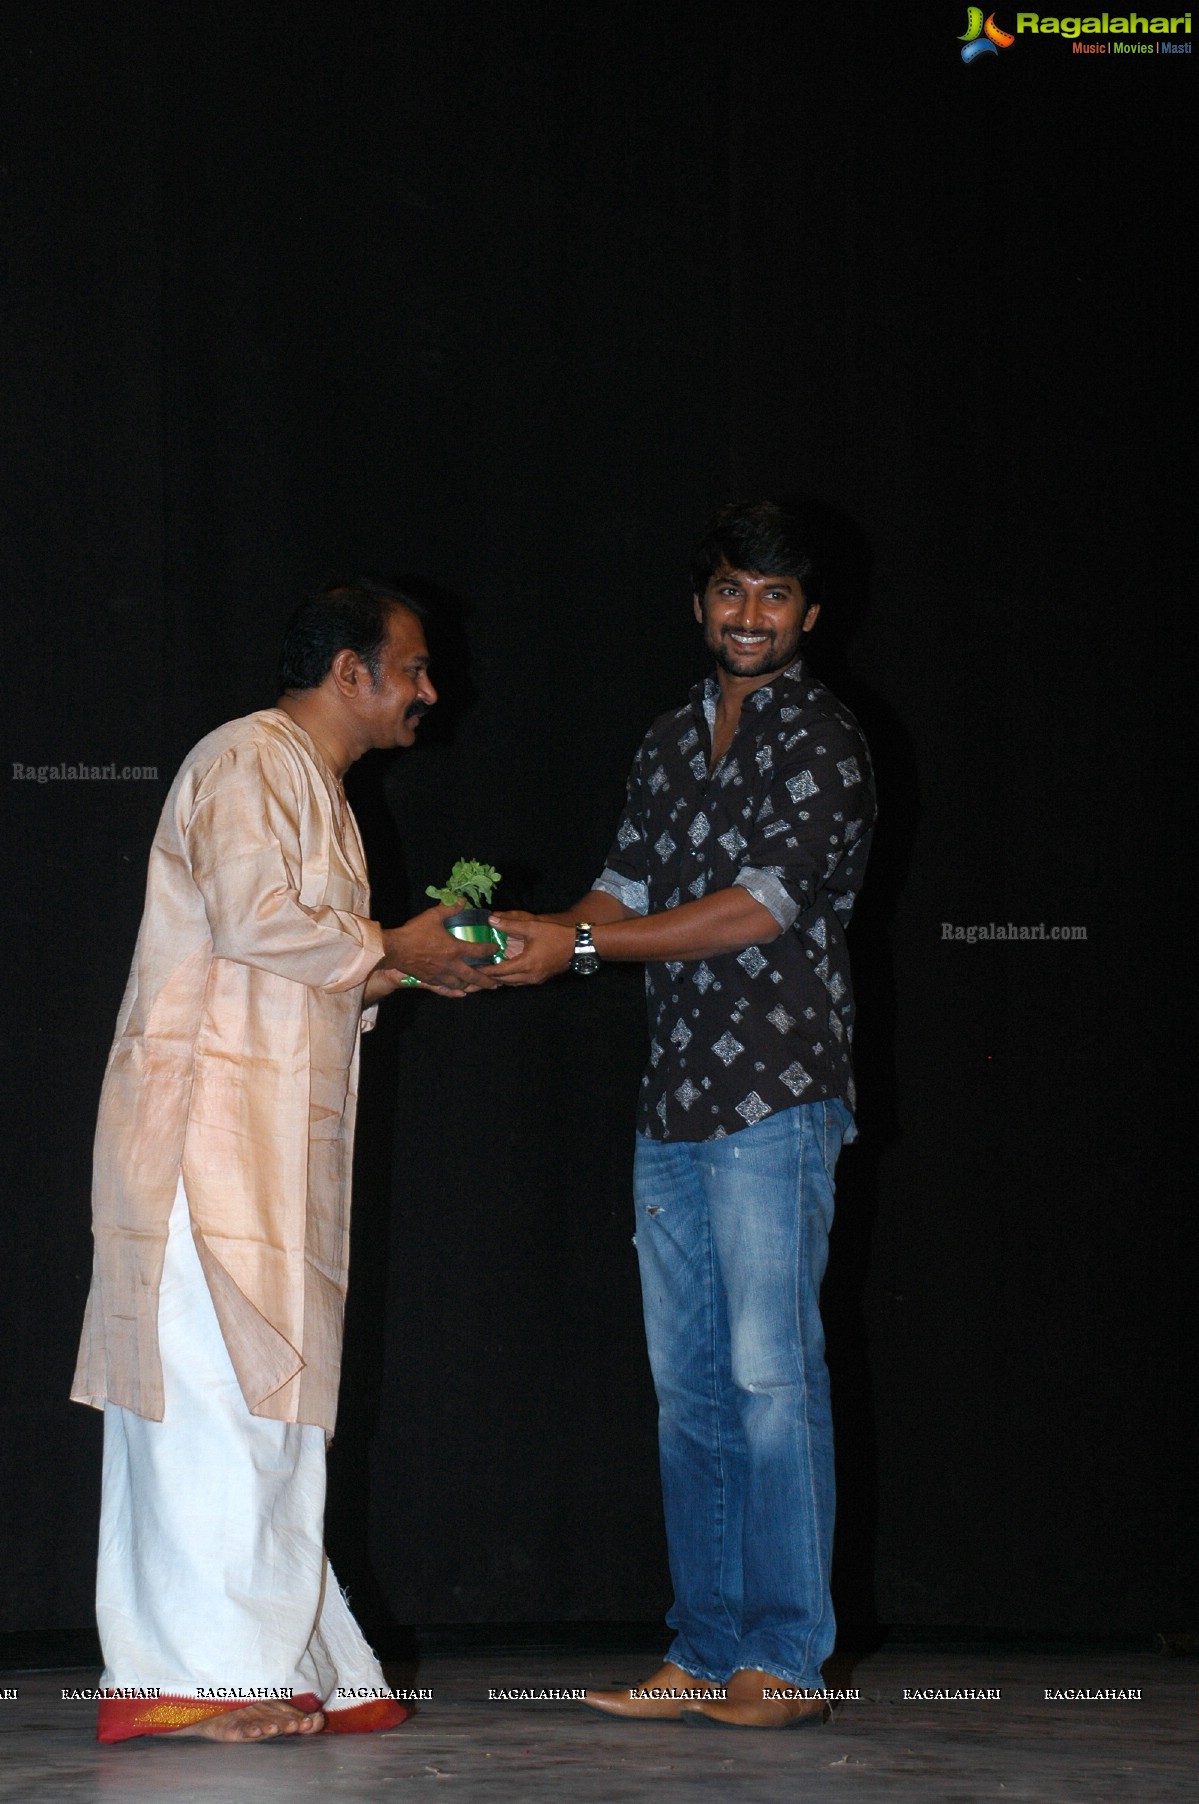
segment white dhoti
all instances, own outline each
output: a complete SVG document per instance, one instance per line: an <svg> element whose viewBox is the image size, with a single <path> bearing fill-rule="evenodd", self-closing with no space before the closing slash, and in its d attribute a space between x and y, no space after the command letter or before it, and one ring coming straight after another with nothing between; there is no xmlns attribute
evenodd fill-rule
<svg viewBox="0 0 1199 1804"><path fill-rule="evenodd" d="M192 1235L182 1179L173 1206L160 1292L158 1326L165 1391L164 1419L157 1423L107 1403L96 1610L105 1664L101 1687L119 1695L101 1701L99 1737L104 1741L179 1728L263 1697L293 1699L303 1708L324 1707L327 1729L349 1731L393 1727L409 1713L391 1697L383 1672L351 1614L324 1553L325 1435L322 1427L257 1418L248 1411L220 1331Z"/></svg>

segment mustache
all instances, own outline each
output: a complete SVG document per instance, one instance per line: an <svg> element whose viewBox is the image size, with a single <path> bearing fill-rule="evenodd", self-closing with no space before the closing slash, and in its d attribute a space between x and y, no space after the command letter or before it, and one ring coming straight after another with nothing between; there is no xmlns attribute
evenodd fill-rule
<svg viewBox="0 0 1199 1804"><path fill-rule="evenodd" d="M433 704L424 702L418 699L412 703L406 711L405 720L418 720L427 713Z"/></svg>

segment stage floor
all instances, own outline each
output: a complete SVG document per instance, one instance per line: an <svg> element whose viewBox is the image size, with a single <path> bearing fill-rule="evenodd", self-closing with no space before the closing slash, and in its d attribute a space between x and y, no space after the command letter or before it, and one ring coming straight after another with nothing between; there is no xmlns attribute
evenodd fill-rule
<svg viewBox="0 0 1199 1804"><path fill-rule="evenodd" d="M63 1698L62 1691L96 1686L95 1668L0 1673L0 1799L51 1804L167 1804L253 1800L253 1804L346 1804L395 1796L494 1800L498 1804L676 1804L680 1799L743 1804L897 1804L1000 1804L1151 1804L1199 1797L1199 1671L1193 1658L1171 1659L1143 1651L1031 1651L923 1643L891 1645L825 1675L830 1687L851 1693L826 1727L778 1733L699 1729L679 1724L622 1725L563 1698L496 1698L492 1692L555 1692L644 1679L655 1661L576 1649L429 1653L417 1667L388 1667L391 1684L432 1693L409 1722L390 1734L244 1747L152 1738L104 1748L93 1742L95 1704Z"/></svg>

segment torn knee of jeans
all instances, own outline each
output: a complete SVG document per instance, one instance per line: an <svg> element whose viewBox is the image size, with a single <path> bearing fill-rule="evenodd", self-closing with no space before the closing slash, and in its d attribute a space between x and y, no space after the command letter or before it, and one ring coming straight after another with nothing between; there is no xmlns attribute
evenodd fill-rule
<svg viewBox="0 0 1199 1804"><path fill-rule="evenodd" d="M662 1206L658 1205L646 1205L646 1214L650 1216L655 1216L662 1213Z"/></svg>

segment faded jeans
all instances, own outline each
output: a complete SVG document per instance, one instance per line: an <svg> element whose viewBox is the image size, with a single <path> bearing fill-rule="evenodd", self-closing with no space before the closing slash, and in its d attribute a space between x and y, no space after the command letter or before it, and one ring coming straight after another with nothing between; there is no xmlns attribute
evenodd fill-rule
<svg viewBox="0 0 1199 1804"><path fill-rule="evenodd" d="M739 1669L761 1669L795 1686L817 1688L836 1633L829 1587L834 1515L834 1475L830 1396L819 1301L833 1211L835 1164L841 1145L855 1137L852 1116L841 1100L797 1105L718 1141L667 1143L637 1135L634 1175L638 1249L648 1347L658 1401L661 1473L674 1602L666 1620L676 1633L667 1657L692 1676L722 1682Z"/></svg>

